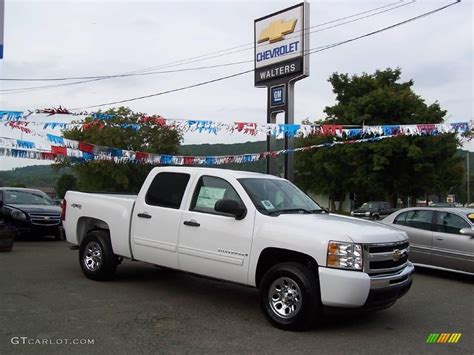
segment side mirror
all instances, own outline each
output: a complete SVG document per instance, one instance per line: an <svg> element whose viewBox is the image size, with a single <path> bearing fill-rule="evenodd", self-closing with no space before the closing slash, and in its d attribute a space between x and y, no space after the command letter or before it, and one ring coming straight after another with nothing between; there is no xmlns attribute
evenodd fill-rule
<svg viewBox="0 0 474 355"><path fill-rule="evenodd" d="M459 230L460 234L466 235L472 237L474 237L474 229L470 228L463 228Z"/></svg>
<svg viewBox="0 0 474 355"><path fill-rule="evenodd" d="M245 216L247 211L245 207L237 202L238 201L227 199L220 199L222 200L218 200L215 204L215 211L235 216L236 219L239 220L243 219Z"/></svg>

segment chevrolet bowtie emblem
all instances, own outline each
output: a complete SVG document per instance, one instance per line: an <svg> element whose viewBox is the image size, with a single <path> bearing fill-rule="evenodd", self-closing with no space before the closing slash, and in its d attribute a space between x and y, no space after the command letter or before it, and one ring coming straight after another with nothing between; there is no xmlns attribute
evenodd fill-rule
<svg viewBox="0 0 474 355"><path fill-rule="evenodd" d="M269 43L273 43L284 39L284 35L291 34L294 30L296 25L297 19L287 21L281 20L277 20L270 23L266 28L262 30L259 36L258 43L269 41Z"/></svg>
<svg viewBox="0 0 474 355"><path fill-rule="evenodd" d="M403 255L403 254L399 249L395 249L394 251L393 249L392 259L393 261L397 261L401 259Z"/></svg>

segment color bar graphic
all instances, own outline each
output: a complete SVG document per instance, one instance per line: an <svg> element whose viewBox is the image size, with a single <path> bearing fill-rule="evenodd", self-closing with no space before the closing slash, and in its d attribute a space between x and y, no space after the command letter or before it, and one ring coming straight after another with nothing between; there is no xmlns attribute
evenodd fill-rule
<svg viewBox="0 0 474 355"><path fill-rule="evenodd" d="M458 343L462 335L462 333L430 333L426 339L426 343L431 343L429 344L436 343Z"/></svg>

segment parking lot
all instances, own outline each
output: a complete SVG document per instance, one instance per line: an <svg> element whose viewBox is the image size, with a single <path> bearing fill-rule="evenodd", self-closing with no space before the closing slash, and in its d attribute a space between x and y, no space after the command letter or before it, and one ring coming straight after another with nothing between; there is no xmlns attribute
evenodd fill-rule
<svg viewBox="0 0 474 355"><path fill-rule="evenodd" d="M78 250L70 250L67 242L43 241L16 241L13 252L0 254L0 325L1 329L0 354L17 353L85 353L208 353L374 353L404 354L409 353L449 353L474 354L474 290L472 278L438 271L417 270L412 290L392 308L375 314L350 314L326 316L314 330L306 332L286 332L270 327L259 309L257 290L250 288L216 281L158 268L143 263L126 261L120 266L115 281L101 283L89 280L84 277L78 264ZM458 344L425 344L429 333L463 333ZM53 344L12 344L12 340L20 337L31 339L52 339ZM77 345L54 344L57 339L93 339L93 344Z"/></svg>

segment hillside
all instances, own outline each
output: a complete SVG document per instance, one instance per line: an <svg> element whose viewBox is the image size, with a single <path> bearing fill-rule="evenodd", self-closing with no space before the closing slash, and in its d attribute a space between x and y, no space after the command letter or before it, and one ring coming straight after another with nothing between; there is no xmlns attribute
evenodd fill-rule
<svg viewBox="0 0 474 355"><path fill-rule="evenodd" d="M35 166L30 166L16 169L9 171L0 171L0 186L9 186L24 185L28 187L55 187L57 180L66 170L64 169L58 172L49 165L37 165Z"/></svg>
<svg viewBox="0 0 474 355"><path fill-rule="evenodd" d="M231 155L236 154L241 154L256 153L266 151L266 141L259 141L257 142L252 142L229 144L206 144L186 145L180 146L180 154L184 155L203 156ZM256 172L266 172L266 161L260 161L258 162L243 164L228 164L215 167L236 170L242 170ZM283 140L278 140L276 149L283 149L284 144ZM283 166L283 156L278 159L279 166Z"/></svg>

